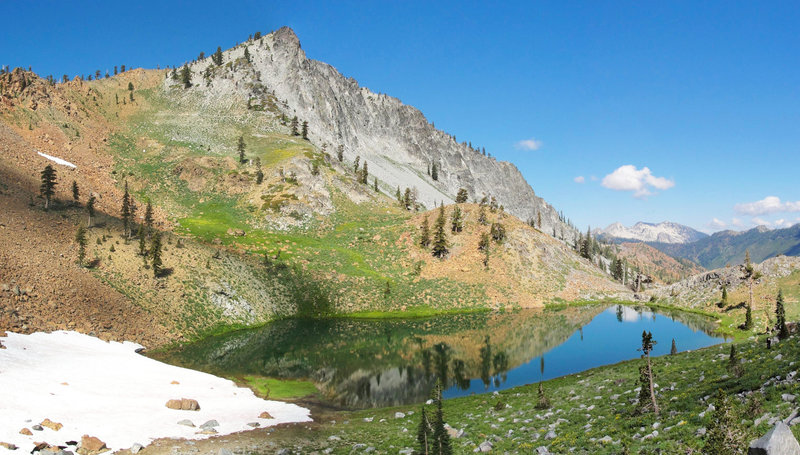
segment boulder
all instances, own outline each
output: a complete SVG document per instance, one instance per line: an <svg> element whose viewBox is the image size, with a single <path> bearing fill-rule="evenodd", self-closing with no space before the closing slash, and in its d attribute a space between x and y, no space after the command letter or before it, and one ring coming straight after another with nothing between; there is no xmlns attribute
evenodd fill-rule
<svg viewBox="0 0 800 455"><path fill-rule="evenodd" d="M32 434L31 430L27 428L22 428L19 433L23 435L31 436Z"/></svg>
<svg viewBox="0 0 800 455"><path fill-rule="evenodd" d="M210 420L200 425L201 430L202 429L212 429L219 426L219 423L215 420Z"/></svg>
<svg viewBox="0 0 800 455"><path fill-rule="evenodd" d="M180 399L171 399L167 401L166 406L167 408L177 410L185 410L196 411L200 410L199 403L193 399L182 398Z"/></svg>
<svg viewBox="0 0 800 455"><path fill-rule="evenodd" d="M493 447L492 443L488 441L483 441L478 447L476 451L484 453L485 452L489 452L491 451Z"/></svg>
<svg viewBox="0 0 800 455"><path fill-rule="evenodd" d="M0 442L0 447L13 451L13 450L17 450L19 448L15 445L10 443L3 442Z"/></svg>
<svg viewBox="0 0 800 455"><path fill-rule="evenodd" d="M262 419L273 419L273 418L269 412L263 411L258 417Z"/></svg>
<svg viewBox="0 0 800 455"><path fill-rule="evenodd" d="M59 431L64 426L60 423L55 422L51 421L48 417L42 421L40 425L44 427L48 428L54 431Z"/></svg>
<svg viewBox="0 0 800 455"><path fill-rule="evenodd" d="M107 449L106 444L98 438L87 435L83 435L79 446L78 451L81 455L93 454L98 453Z"/></svg>
<svg viewBox="0 0 800 455"><path fill-rule="evenodd" d="M141 451L144 447L143 445L138 443L134 443L130 448L129 450L132 454L136 454Z"/></svg>
<svg viewBox="0 0 800 455"><path fill-rule="evenodd" d="M752 442L749 447L748 455L800 455L800 445L787 425L780 421L761 438Z"/></svg>
<svg viewBox="0 0 800 455"><path fill-rule="evenodd" d="M178 425L181 425L189 427L195 427L195 425L191 421L187 419L184 419L177 422Z"/></svg>

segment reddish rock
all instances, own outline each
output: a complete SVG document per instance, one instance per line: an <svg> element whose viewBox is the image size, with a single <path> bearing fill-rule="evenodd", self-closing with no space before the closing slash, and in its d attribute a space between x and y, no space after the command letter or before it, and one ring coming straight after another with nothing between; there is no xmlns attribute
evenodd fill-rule
<svg viewBox="0 0 800 455"><path fill-rule="evenodd" d="M167 408L176 410L180 410L181 408L181 400L175 399L171 399L167 401L166 406Z"/></svg>
<svg viewBox="0 0 800 455"><path fill-rule="evenodd" d="M273 417L268 412L264 411L259 416L259 418L264 419L273 419Z"/></svg>
<svg viewBox="0 0 800 455"><path fill-rule="evenodd" d="M19 433L23 435L26 435L31 436L32 434L31 430L27 428L23 428Z"/></svg>
<svg viewBox="0 0 800 455"><path fill-rule="evenodd" d="M98 438L87 435L83 435L81 439L80 445L78 451L82 454L87 454L98 453L102 451L107 449L106 444Z"/></svg>
<svg viewBox="0 0 800 455"><path fill-rule="evenodd" d="M52 421L48 418L47 418L39 424L43 427L49 428L53 430L54 431L59 431L64 426L60 423L54 422Z"/></svg>

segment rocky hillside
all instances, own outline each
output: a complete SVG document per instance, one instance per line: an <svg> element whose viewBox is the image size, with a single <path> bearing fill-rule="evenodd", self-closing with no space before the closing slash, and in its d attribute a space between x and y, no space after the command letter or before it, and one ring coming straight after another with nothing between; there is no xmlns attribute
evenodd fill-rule
<svg viewBox="0 0 800 455"><path fill-rule="evenodd" d="M676 259L663 253L655 248L645 243L638 242L623 242L618 245L617 252L617 256L625 260L632 266L660 283L672 283L683 279L689 276L702 272L704 269L693 262L683 259Z"/></svg>
<svg viewBox="0 0 800 455"><path fill-rule="evenodd" d="M510 213L524 220L541 218L540 230L571 241L575 234L574 230L563 222L554 208L537 196L514 165L486 156L466 142L457 143L456 138L435 128L420 111L390 96L375 93L342 75L331 65L306 58L298 38L291 29L285 27L257 40L251 40L222 53L222 66L216 65L211 57L189 63L192 87L188 90L203 98L204 105L216 108L238 102L261 106L272 103L267 98L273 95L277 100L276 106L284 114L308 122L308 134L313 142L333 153L341 146L347 159L351 162L357 157L368 162L370 173L379 180L379 186L383 192L394 196L396 189L413 188L417 194L418 201L430 208L441 202L452 203L460 187L467 189L471 200L480 200L483 196L494 197ZM181 82L167 78L164 87L168 89ZM430 169L435 166L438 171L438 180L431 179ZM249 56L249 62L245 58L245 50Z"/></svg>
<svg viewBox="0 0 800 455"><path fill-rule="evenodd" d="M541 231L518 219L502 199L496 205L458 204L464 216L462 232L449 230L455 205L446 205L448 254L440 260L418 244L421 220L427 215L432 225L438 210L417 212L384 193L393 193L388 181L398 168L380 170L379 160L369 162L368 180L346 152L341 161L311 121L308 140L291 132L289 104L254 84L259 100L248 99L245 78L254 77L258 67L241 58L207 69L208 79L185 88L162 70L132 70L108 79L52 84L20 69L0 76L0 239L9 248L0 252L0 327L24 332L68 328L118 339L131 339L153 346L292 315L375 314L421 315L458 309L540 306L544 303L629 295L625 289L550 235L545 212ZM153 231L161 235L164 270L155 277L148 254L153 247L153 235L146 235L142 246L137 236L148 200L153 205ZM86 267L77 266L75 235L79 225L88 225L86 206L89 195L96 197L95 215L87 233ZM39 191L39 173L48 163L56 169L57 183L51 208L45 211ZM120 203L126 184L137 208L131 239L123 235ZM476 245L494 222L505 226L505 238L491 243L487 266ZM275 36L265 39L259 58L253 41L252 59L266 61L267 49L281 48ZM80 187L77 201L72 200L72 180ZM481 210L486 212L486 225L477 219ZM449 172L442 163L442 183Z"/></svg>
<svg viewBox="0 0 800 455"><path fill-rule="evenodd" d="M620 223L614 223L603 229L597 229L593 232L598 236L610 240L623 241L630 240L646 242L658 242L668 244L681 244L693 242L707 237L707 234L702 233L687 226L665 221L657 224L651 223L640 222L630 227L626 227Z"/></svg>
<svg viewBox="0 0 800 455"><path fill-rule="evenodd" d="M728 230L719 232L691 243L679 244L651 243L654 247L674 257L686 259L697 263L707 268L716 268L743 261L747 250L749 250L753 261L759 262L778 255L800 256L800 223L789 228L772 230L762 226L741 232Z"/></svg>

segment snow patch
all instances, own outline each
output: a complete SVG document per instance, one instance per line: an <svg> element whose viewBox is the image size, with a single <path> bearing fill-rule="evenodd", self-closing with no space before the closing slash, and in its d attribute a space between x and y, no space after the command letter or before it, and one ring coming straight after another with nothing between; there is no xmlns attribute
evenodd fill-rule
<svg viewBox="0 0 800 455"><path fill-rule="evenodd" d="M66 166L73 168L74 168L78 167L76 165L63 159L42 153L37 151L37 154L41 156L58 164Z"/></svg>
<svg viewBox="0 0 800 455"><path fill-rule="evenodd" d="M208 374L165 364L135 353L143 346L130 342L108 342L75 332L60 331L26 335L11 333L1 340L7 349L0 350L0 441L20 446L20 453L30 453L35 441L64 446L66 441L79 440L85 434L97 437L113 450L129 448L135 443L147 444L158 438L202 439L210 436L197 434L202 424L210 420L219 421L218 436L253 429L246 424L257 422L263 427L286 423L311 421L309 410L292 404L260 399L250 390L238 387L231 381ZM200 405L200 411L184 411L168 409L165 405L169 399L194 398ZM19 433L22 428L31 429L46 418L64 425L58 432L45 428L28 437ZM192 420L196 428L177 424L184 419ZM267 419L258 418L265 410L273 418Z"/></svg>

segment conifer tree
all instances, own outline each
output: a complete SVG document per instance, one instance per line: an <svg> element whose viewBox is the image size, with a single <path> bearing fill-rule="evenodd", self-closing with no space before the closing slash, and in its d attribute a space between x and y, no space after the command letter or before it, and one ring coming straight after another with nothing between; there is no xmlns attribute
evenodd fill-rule
<svg viewBox="0 0 800 455"><path fill-rule="evenodd" d="M214 54L212 54L212 61L215 65L220 66L222 65L223 59L223 55L221 49L219 46Z"/></svg>
<svg viewBox="0 0 800 455"><path fill-rule="evenodd" d="M445 230L445 226L446 220L444 206L440 206L439 213L435 225L435 229L433 241L433 256L439 258L444 258L448 253L448 243Z"/></svg>
<svg viewBox="0 0 800 455"><path fill-rule="evenodd" d="M671 348L670 355L674 355L678 353L675 340L673 337Z"/></svg>
<svg viewBox="0 0 800 455"><path fill-rule="evenodd" d="M400 190L400 189L399 185L396 190L395 197L397 199L398 203L402 205L403 203L403 196Z"/></svg>
<svg viewBox="0 0 800 455"><path fill-rule="evenodd" d="M245 60L249 63L251 63L251 56L247 47L245 47L244 54L244 56Z"/></svg>
<svg viewBox="0 0 800 455"><path fill-rule="evenodd" d="M152 241L150 254L151 258L151 264L154 276L154 277L158 277L162 271L162 267L161 248L162 248L161 241L161 234L157 232L154 236Z"/></svg>
<svg viewBox="0 0 800 455"><path fill-rule="evenodd" d="M542 223L541 212L538 212L537 215L537 225L540 230L542 227Z"/></svg>
<svg viewBox="0 0 800 455"><path fill-rule="evenodd" d="M294 136L298 136L299 134L298 130L299 122L297 116L294 116L291 121L291 135Z"/></svg>
<svg viewBox="0 0 800 455"><path fill-rule="evenodd" d="M485 207L482 203L479 207L478 218L478 223L482 225L486 225L488 222Z"/></svg>
<svg viewBox="0 0 800 455"><path fill-rule="evenodd" d="M432 436L431 424L428 417L425 405L422 405L420 413L420 423L417 432L417 441L419 445L419 449L417 453L420 455L432 455L431 446L433 441Z"/></svg>
<svg viewBox="0 0 800 455"><path fill-rule="evenodd" d="M437 381L436 390L436 396L435 400L436 404L436 411L433 424L433 433L432 437L433 441L433 453L437 455L452 455L453 451L451 445L449 433L446 431L443 411L442 384Z"/></svg>
<svg viewBox="0 0 800 455"><path fill-rule="evenodd" d="M340 144L337 149L337 158L339 162L343 162L343 158L344 146ZM398 188L398 193L399 191L399 186Z"/></svg>
<svg viewBox="0 0 800 455"><path fill-rule="evenodd" d="M180 75L180 79L183 84L184 88L189 88L192 86L191 81L191 71L188 66L189 65L184 65L184 66L181 71Z"/></svg>
<svg viewBox="0 0 800 455"><path fill-rule="evenodd" d="M536 409L545 410L543 409L548 409L551 407L551 403L545 394L542 382L540 380L538 387L538 393L537 404L535 405Z"/></svg>
<svg viewBox="0 0 800 455"><path fill-rule="evenodd" d="M72 186L72 192L73 202L77 204L79 200L79 188L77 182L73 179Z"/></svg>
<svg viewBox="0 0 800 455"><path fill-rule="evenodd" d="M45 204L44 208L45 210L49 209L51 198L54 194L54 188L57 183L57 178L55 169L48 163L43 170L40 175L41 178L40 193L45 199Z"/></svg>
<svg viewBox="0 0 800 455"><path fill-rule="evenodd" d="M238 156L239 154L239 160L240 164L244 164L246 162L245 155L246 148L245 147L245 143L243 139L243 136L240 135L238 139L237 146Z"/></svg>
<svg viewBox="0 0 800 455"><path fill-rule="evenodd" d="M148 198L145 210L144 219L144 224L146 228L146 232L145 233L148 238L153 232L153 224L154 222L152 205L150 200Z"/></svg>
<svg viewBox="0 0 800 455"><path fill-rule="evenodd" d="M91 228L93 225L93 220L95 212L95 207L96 199L94 195L90 195L89 199L87 200L86 207L88 218L87 227Z"/></svg>
<svg viewBox="0 0 800 455"><path fill-rule="evenodd" d="M87 240L86 237L86 231L83 225L79 225L78 229L75 236L75 240L78 245L78 263L82 268L85 257Z"/></svg>
<svg viewBox="0 0 800 455"><path fill-rule="evenodd" d="M490 230L490 234L493 240L498 243L502 243L506 236L506 229L502 223L497 222L491 224Z"/></svg>
<svg viewBox="0 0 800 455"><path fill-rule="evenodd" d="M727 287L723 285L722 290L721 301L724 307L725 306L726 306L728 302L728 298Z"/></svg>
<svg viewBox="0 0 800 455"><path fill-rule="evenodd" d="M379 189L377 177L374 177L373 182L373 188L376 193L379 192Z"/></svg>
<svg viewBox="0 0 800 455"><path fill-rule="evenodd" d="M121 212L121 216L123 224L123 234L125 238L126 242L130 236L131 210L131 200L128 188L127 179L124 186L124 192L122 202Z"/></svg>
<svg viewBox="0 0 800 455"><path fill-rule="evenodd" d="M478 246L479 251L483 251L483 256L482 261L485 268L488 268L489 264L490 254L490 241L489 234L484 232L481 235Z"/></svg>
<svg viewBox="0 0 800 455"><path fill-rule="evenodd" d="M359 182L363 184L367 184L369 175L368 172L368 166L366 160L365 160L363 164L363 166L360 172L359 173L358 178Z"/></svg>
<svg viewBox="0 0 800 455"><path fill-rule="evenodd" d="M256 172L256 184L260 184L263 182L264 174L261 168L259 167Z"/></svg>
<svg viewBox="0 0 800 455"><path fill-rule="evenodd" d="M780 288L776 301L776 325L778 332L778 338L781 340L788 338L789 334L788 328L786 324L786 320L783 294Z"/></svg>
<svg viewBox="0 0 800 455"><path fill-rule="evenodd" d="M132 82L129 82L127 87L129 91L133 91L134 90L134 86Z"/></svg>
<svg viewBox="0 0 800 455"><path fill-rule="evenodd" d="M652 338L652 333L643 330L642 337L642 344L641 351L647 362L640 370L640 386L642 387L639 398L639 410L642 412L649 407L647 403L648 398L655 414L659 415L659 408L656 400L653 382L653 374L650 353L656 343Z"/></svg>
<svg viewBox="0 0 800 455"><path fill-rule="evenodd" d="M754 265L752 263L750 257L749 249L746 250L745 265L745 278L748 282L749 290L749 301L746 313L746 318L744 326L745 330L749 330L753 328L752 312L753 300L753 282L761 277L761 273L755 271Z"/></svg>
<svg viewBox="0 0 800 455"><path fill-rule="evenodd" d="M406 210L411 210L413 204L411 190L410 188L406 188L404 192L402 203Z"/></svg>
<svg viewBox="0 0 800 455"><path fill-rule="evenodd" d="M303 140L308 140L308 123L307 121L303 121L302 126L302 133L301 135Z"/></svg>
<svg viewBox="0 0 800 455"><path fill-rule="evenodd" d="M358 174L360 166L360 156L356 156L354 163L353 172L357 174Z"/></svg>
<svg viewBox="0 0 800 455"><path fill-rule="evenodd" d="M468 199L468 194L466 189L462 188L461 187L458 191L455 201L455 202L459 204L462 203L466 203Z"/></svg>
<svg viewBox="0 0 800 455"><path fill-rule="evenodd" d="M723 390L720 389L714 401L714 410L712 414L712 421L708 429L706 440L702 453L708 455L735 455L740 454L745 446L744 434L740 427L739 421L732 407L730 400Z"/></svg>
<svg viewBox="0 0 800 455"><path fill-rule="evenodd" d="M432 180L437 181L438 181L438 167L436 163L433 163L431 169L431 176Z"/></svg>
<svg viewBox="0 0 800 455"><path fill-rule="evenodd" d="M458 233L462 232L463 228L463 219L462 212L459 206L455 205L451 217L451 231L454 233Z"/></svg>
<svg viewBox="0 0 800 455"><path fill-rule="evenodd" d="M420 243L419 241L421 247L426 248L430 245L430 232L429 225L428 216L429 215L425 214L420 230L421 231L420 236Z"/></svg>

